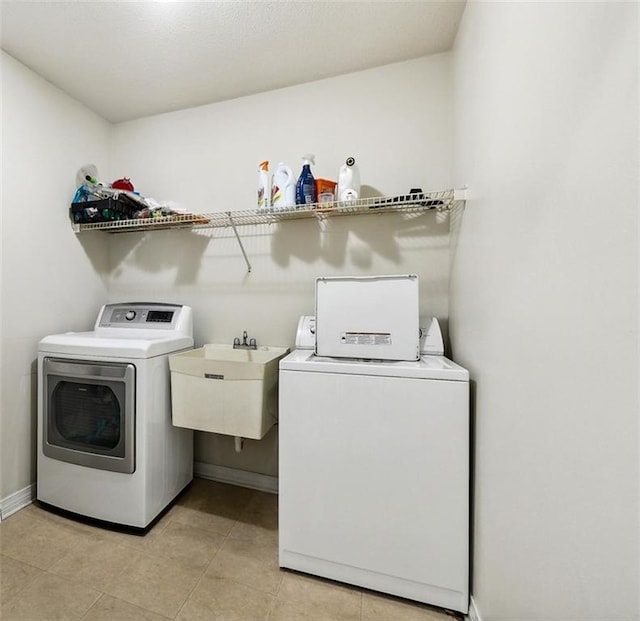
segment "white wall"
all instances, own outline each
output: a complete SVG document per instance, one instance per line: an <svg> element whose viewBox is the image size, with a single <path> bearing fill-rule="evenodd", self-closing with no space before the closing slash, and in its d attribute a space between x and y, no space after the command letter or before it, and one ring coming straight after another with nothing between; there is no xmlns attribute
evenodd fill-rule
<svg viewBox="0 0 640 621"><path fill-rule="evenodd" d="M426 190L445 189L451 185L452 120L450 54L441 54L290 88L116 125L113 138L113 175L130 177L138 191L158 199L179 201L185 208L197 212L255 209L258 163L269 158L273 170L280 160L289 163L298 175L303 152L316 153L315 176L336 179L339 167L349 154L356 157L367 194L400 194L419 186ZM320 223L310 220L239 228L253 270L248 273L232 230L171 231L111 236L109 241L113 274L109 288L110 300L143 299L176 301L193 306L197 345L209 342L230 343L245 330L261 344L293 346L298 316L314 313L314 279L321 275L417 273L420 277L422 311L446 319L448 312L448 223L429 213L409 218L394 216L345 217ZM262 442L248 441L242 454L233 453L233 439L200 433L196 440L196 460L269 474L277 473L276 431Z"/></svg>
<svg viewBox="0 0 640 621"><path fill-rule="evenodd" d="M6 54L2 51L2 250L1 350L2 362L0 422L2 445L1 457L0 500L35 482L36 370L37 341L45 335L69 330L90 329L97 310L106 298L107 252L104 237L91 235L79 238L72 232L67 211L75 189L75 174L80 165L93 162L107 170L110 125Z"/></svg>
<svg viewBox="0 0 640 621"><path fill-rule="evenodd" d="M455 133L455 182L469 184L471 194L459 226L452 268L450 324L455 358L470 369L475 385L476 456L473 594L483 621L639 620L638 591L639 534L638 359L638 8L637 3L471 3L467 6L454 51Z"/></svg>

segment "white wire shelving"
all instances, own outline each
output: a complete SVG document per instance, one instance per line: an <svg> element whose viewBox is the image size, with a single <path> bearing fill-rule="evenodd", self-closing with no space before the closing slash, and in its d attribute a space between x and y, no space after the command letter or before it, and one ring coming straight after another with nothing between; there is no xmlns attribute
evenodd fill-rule
<svg viewBox="0 0 640 621"><path fill-rule="evenodd" d="M220 211L196 214L176 214L159 217L118 220L103 222L71 223L74 233L97 230L114 233L139 232L181 228L198 229L232 227L250 272L251 268L236 227L255 225L274 224L285 221L303 219L321 219L344 216L372 215L393 213L402 214L419 213L434 210L440 212L449 212L457 205L464 204L466 196L466 188L386 197L374 197L348 201L319 203L302 206L294 206L281 209L261 209Z"/></svg>
<svg viewBox="0 0 640 621"><path fill-rule="evenodd" d="M297 219L319 219L338 216L390 213L407 213L427 211L433 209L440 211L448 211L458 202L464 200L463 190L452 190L388 197L376 197L350 201L322 203L291 207L278 210L268 210L264 209L221 211L197 214L177 214L161 217L119 220L103 222L71 223L75 233L93 230L100 230L113 233L179 228L219 228L223 227L268 224Z"/></svg>

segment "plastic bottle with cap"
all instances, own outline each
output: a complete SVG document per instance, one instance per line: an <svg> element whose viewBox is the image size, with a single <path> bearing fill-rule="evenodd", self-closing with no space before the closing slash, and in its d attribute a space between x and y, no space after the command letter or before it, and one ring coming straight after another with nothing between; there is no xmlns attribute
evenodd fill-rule
<svg viewBox="0 0 640 621"><path fill-rule="evenodd" d="M283 209L296 205L296 200L295 194L296 192L296 182L294 174L291 168L284 163L280 163L273 176L271 191L271 205L273 209Z"/></svg>
<svg viewBox="0 0 640 621"><path fill-rule="evenodd" d="M355 200L360 198L360 176L358 167L353 157L348 157L340 169L338 179L338 184L336 200L341 201Z"/></svg>
<svg viewBox="0 0 640 621"><path fill-rule="evenodd" d="M258 170L258 182L257 203L258 209L268 209L271 205L271 192L269 172L269 161L264 161L260 163Z"/></svg>
<svg viewBox="0 0 640 621"><path fill-rule="evenodd" d="M312 154L305 154L302 156L303 162L302 170L296 184L296 204L301 205L307 205L317 203L317 198L315 180L310 168L311 164L315 164L314 155Z"/></svg>

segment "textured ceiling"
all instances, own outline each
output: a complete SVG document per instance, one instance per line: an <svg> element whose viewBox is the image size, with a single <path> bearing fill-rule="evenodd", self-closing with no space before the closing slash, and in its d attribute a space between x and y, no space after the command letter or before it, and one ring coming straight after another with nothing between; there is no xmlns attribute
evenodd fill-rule
<svg viewBox="0 0 640 621"><path fill-rule="evenodd" d="M118 1L105 2L89 0L62 1L1 0L1 44L3 50L111 122L119 122L275 89L445 51L451 48L465 4L460 1L367 1L351 2L289 1L235 2L218 0L206 2Z"/></svg>

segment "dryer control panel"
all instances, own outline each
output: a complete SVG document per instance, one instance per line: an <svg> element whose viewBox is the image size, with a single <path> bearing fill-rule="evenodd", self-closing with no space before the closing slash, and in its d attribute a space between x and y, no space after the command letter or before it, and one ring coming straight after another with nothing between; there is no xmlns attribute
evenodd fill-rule
<svg viewBox="0 0 640 621"><path fill-rule="evenodd" d="M132 303L120 303L103 305L95 325L96 330L101 330L119 328L133 328L139 330L163 330L181 332L190 329L191 321L191 307L176 304L160 303L144 303L134 302Z"/></svg>

